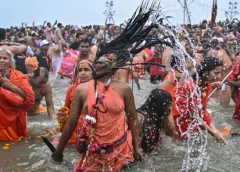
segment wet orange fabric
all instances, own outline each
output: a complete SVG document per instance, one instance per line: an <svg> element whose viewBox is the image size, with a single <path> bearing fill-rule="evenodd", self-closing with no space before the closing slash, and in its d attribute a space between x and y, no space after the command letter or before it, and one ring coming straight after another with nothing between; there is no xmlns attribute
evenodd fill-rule
<svg viewBox="0 0 240 172"><path fill-rule="evenodd" d="M124 167L128 162L133 162L132 142L132 138L131 133L128 129L128 126L126 122L124 111L125 107L124 106L124 102L120 96L114 90L109 87L105 94L105 98L103 100L103 104L99 104L100 110L106 110L106 113L102 113L98 111L97 116L97 122L95 126L94 140L101 146L109 146L118 141L127 133L127 140L121 144L115 147L113 151L104 154L92 153L88 153L88 155L85 153L75 165L75 170L83 165L86 171L118 171ZM92 105L95 104L95 100L96 100L95 96L94 81L90 81L88 89L88 113L94 112ZM97 84L99 96L103 95L104 84L100 82ZM82 162L86 158L85 164Z"/></svg>
<svg viewBox="0 0 240 172"><path fill-rule="evenodd" d="M176 70L173 71L169 72L168 74L164 79L163 83L165 82L169 82L169 84L166 84L169 86L163 87L162 85L161 89L164 90L168 91L170 94L171 92L175 87L177 83L176 82L177 80L175 78L175 74L177 74L180 72Z"/></svg>
<svg viewBox="0 0 240 172"><path fill-rule="evenodd" d="M26 127L27 127L27 111L34 105L35 97L34 93L26 77L22 73L18 71L13 68L10 69L9 79L13 84L23 90L26 94L26 98L24 101L23 105L20 107L14 107L8 102L0 95L0 140L15 140L22 136L26 136L29 132Z"/></svg>
<svg viewBox="0 0 240 172"><path fill-rule="evenodd" d="M195 94L193 95L196 84L191 80L187 82L183 79L181 79L178 86L177 86L173 89L171 93L173 102L172 111L176 128L177 133L179 133L175 135L175 137L180 139L185 138L188 136L187 135L201 130L200 126L196 123L194 119L196 119L192 116L191 112L197 108L200 104L197 100L197 98ZM202 108L199 110L202 112L203 116L203 120L209 125L212 121L211 117L206 108L207 107L208 97L210 93L211 89L211 85L210 84L205 86L201 86L202 93L201 94L201 102Z"/></svg>
<svg viewBox="0 0 240 172"><path fill-rule="evenodd" d="M64 106L68 107L70 109L73 99L74 95L74 93L77 87L80 83L78 81L77 83L69 87L69 88L66 95L65 104ZM85 114L83 113L81 113L78 123L78 125L75 130L68 142L69 143L74 143L76 142L76 138L79 128L80 127L82 126L84 117L85 117Z"/></svg>
<svg viewBox="0 0 240 172"><path fill-rule="evenodd" d="M65 105L64 106L68 107L70 109L71 104L73 100L74 94L74 93L76 89L79 84L80 83L76 83L76 84L70 86L68 89L65 100Z"/></svg>
<svg viewBox="0 0 240 172"><path fill-rule="evenodd" d="M47 109L43 106L41 105L40 104L36 110L35 110L34 114L38 114L47 113Z"/></svg>

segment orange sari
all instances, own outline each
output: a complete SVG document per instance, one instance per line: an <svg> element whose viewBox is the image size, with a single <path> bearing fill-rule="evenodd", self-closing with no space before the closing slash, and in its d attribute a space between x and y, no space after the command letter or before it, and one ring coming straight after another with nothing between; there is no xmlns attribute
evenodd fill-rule
<svg viewBox="0 0 240 172"><path fill-rule="evenodd" d="M103 153L87 153L85 152L78 162L75 165L75 170L82 168L86 169L86 171L118 171L122 169L126 164L133 161L132 142L132 138L131 133L128 129L128 126L126 122L124 111L125 108L123 99L110 87L105 93L105 97L99 105L100 110L106 111L106 114L99 111L97 113L97 123L95 124L94 141L100 145L100 148L107 146L112 146L114 147L112 151ZM90 81L88 88L88 112L94 112L93 106L96 102L94 85L94 81ZM97 84L99 96L101 96L104 88L104 84L100 82ZM117 146L113 144L116 143L124 137L122 136L126 136L126 140ZM87 134L88 138L90 136Z"/></svg>
<svg viewBox="0 0 240 172"><path fill-rule="evenodd" d="M73 99L74 95L74 93L77 87L80 83L78 82L77 81L74 85L70 86L68 90L66 95L65 104L64 106L69 108L70 109ZM75 130L68 142L69 143L75 143L76 141L76 139L79 127L81 127L83 123L83 120L85 116L86 115L82 112L79 119L78 125Z"/></svg>
<svg viewBox="0 0 240 172"><path fill-rule="evenodd" d="M26 95L26 99L24 101L22 106L18 107L13 107L13 105L6 101L0 93L0 141L4 141L15 140L19 139L19 137L23 137L30 133L27 130L27 111L34 105L35 97L34 93L26 77L22 73L18 71L14 68L11 68L9 78L10 82L24 91Z"/></svg>

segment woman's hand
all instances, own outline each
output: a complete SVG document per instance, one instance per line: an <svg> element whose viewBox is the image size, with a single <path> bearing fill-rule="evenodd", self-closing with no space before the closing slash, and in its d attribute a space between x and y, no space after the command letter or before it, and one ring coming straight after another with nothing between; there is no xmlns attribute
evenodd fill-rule
<svg viewBox="0 0 240 172"><path fill-rule="evenodd" d="M2 77L0 81L0 86L9 90L12 90L15 85L14 86L8 78L6 78Z"/></svg>
<svg viewBox="0 0 240 172"><path fill-rule="evenodd" d="M53 152L51 156L54 161L58 162L62 162L63 160L63 153L58 151L54 151L56 152Z"/></svg>
<svg viewBox="0 0 240 172"><path fill-rule="evenodd" d="M214 134L214 135L219 142L225 144L227 144L227 141L226 140L221 133L217 130Z"/></svg>

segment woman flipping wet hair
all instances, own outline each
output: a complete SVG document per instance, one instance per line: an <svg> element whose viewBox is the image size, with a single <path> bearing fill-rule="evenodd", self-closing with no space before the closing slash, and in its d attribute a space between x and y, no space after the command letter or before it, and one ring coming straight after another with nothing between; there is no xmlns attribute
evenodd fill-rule
<svg viewBox="0 0 240 172"><path fill-rule="evenodd" d="M156 145L160 140L160 135L161 131L164 131L166 135L171 136L169 137L173 136L175 127L174 126L173 118L171 114L172 99L171 95L167 91L159 89L154 89L150 94L148 98L144 104L137 110L139 119L140 119L141 125L141 139L142 137L141 143L141 147L145 153L150 153L156 146Z"/></svg>
<svg viewBox="0 0 240 172"><path fill-rule="evenodd" d="M184 78L181 79L178 84L171 92L173 103L172 110L177 132L174 137L181 140L186 139L193 135L193 133L201 133L202 129L205 129L220 142L227 143L223 136L216 128L212 121L211 117L207 110L208 98L211 92L212 87L219 87L220 83L214 81L220 79L221 73L223 69L223 64L218 58L214 57L207 57L198 69L197 68L197 73L193 75L193 79L187 80Z"/></svg>

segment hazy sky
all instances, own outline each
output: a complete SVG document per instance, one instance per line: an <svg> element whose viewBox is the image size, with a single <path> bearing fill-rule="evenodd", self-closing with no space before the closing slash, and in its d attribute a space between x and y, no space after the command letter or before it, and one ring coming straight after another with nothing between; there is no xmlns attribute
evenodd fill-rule
<svg viewBox="0 0 240 172"><path fill-rule="evenodd" d="M105 19L105 15L103 13L105 10L105 4L106 0L1 0L0 21L0 27L8 27L12 25L16 26L16 25L20 26L22 22L27 22L30 26L34 20L38 24L42 24L44 20L54 22L56 19L64 24L71 24L81 26L95 24L104 24ZM142 0L114 0L114 5L113 9L116 11L114 17L116 24L122 23L131 16L137 7L141 4ZM198 22L204 19L210 19L211 15L212 0L196 0L189 6L190 11L192 15L192 22ZM174 17L180 23L182 23L182 9L177 0L162 0L162 7L167 14ZM218 20L225 19L225 10L228 10L229 6L229 0L218 0ZM239 1L238 10L239 12L240 6L240 0L235 0L232 2ZM190 2L191 0L187 0Z"/></svg>

